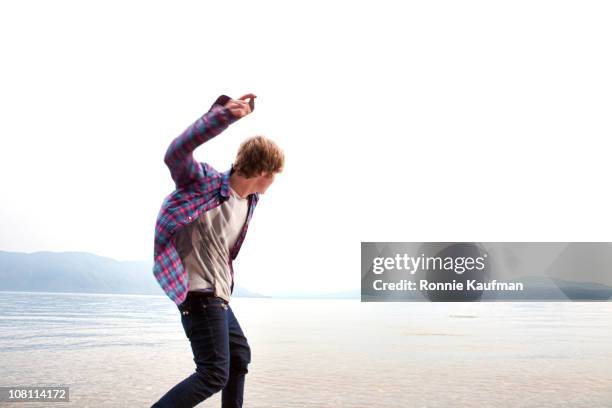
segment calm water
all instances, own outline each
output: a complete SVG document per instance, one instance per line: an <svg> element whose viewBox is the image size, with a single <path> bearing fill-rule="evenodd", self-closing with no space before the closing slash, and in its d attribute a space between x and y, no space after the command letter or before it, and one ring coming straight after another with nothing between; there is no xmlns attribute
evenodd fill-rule
<svg viewBox="0 0 612 408"><path fill-rule="evenodd" d="M358 300L298 300L233 298L230 303L252 347L252 358L245 390L245 408L339 407L612 407L612 303L362 303ZM0 385L69 385L71 403L34 403L4 404L15 407L148 407L195 368L190 347L181 325L179 312L167 297L158 296L100 295L0 292ZM220 393L198 406L220 407Z"/></svg>

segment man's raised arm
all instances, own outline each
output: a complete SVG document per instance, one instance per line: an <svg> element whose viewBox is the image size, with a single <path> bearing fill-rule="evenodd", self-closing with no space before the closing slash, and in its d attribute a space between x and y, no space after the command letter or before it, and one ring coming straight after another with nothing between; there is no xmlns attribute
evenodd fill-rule
<svg viewBox="0 0 612 408"><path fill-rule="evenodd" d="M164 161L170 170L173 179L177 188L186 186L201 176L203 170L200 164L193 159L193 151L199 146L225 130L229 125L250 112L246 99L255 98L254 94L247 94L236 101L225 95L219 96L208 112L199 118L182 133L171 142L165 154Z"/></svg>

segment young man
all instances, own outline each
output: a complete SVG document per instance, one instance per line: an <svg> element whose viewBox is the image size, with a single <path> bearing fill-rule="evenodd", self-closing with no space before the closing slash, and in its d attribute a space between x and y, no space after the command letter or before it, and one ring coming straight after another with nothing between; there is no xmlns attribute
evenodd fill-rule
<svg viewBox="0 0 612 408"><path fill-rule="evenodd" d="M195 372L167 392L153 407L193 407L222 389L222 408L242 407L245 377L251 358L250 347L229 304L234 285L234 273L232 262L238 254L260 194L264 193L284 166L284 154L274 142L262 136L254 136L241 143L235 160L230 169L220 173L207 163L194 161L192 153L195 148L219 134L235 121L251 113L256 95L248 93L236 100L222 94L208 111L170 144L165 156L165 160L177 188L165 198L157 218L155 233L154 258L154 275L164 291L175 303L181 313L181 321L186 335L190 341L196 365Z"/></svg>

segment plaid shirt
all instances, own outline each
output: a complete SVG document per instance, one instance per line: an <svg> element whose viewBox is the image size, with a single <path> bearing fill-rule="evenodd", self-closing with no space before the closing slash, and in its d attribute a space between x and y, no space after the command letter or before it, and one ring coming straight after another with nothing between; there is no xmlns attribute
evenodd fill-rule
<svg viewBox="0 0 612 408"><path fill-rule="evenodd" d="M229 180L233 170L233 165L226 172L219 172L206 162L195 162L192 153L195 148L219 134L237 119L224 105L230 98L222 94L207 112L170 143L164 158L177 188L164 199L156 221L155 229L153 274L168 297L178 305L184 301L188 290L188 276L172 239L175 232L180 228L194 221L203 213L216 207L229 198ZM259 193L253 193L248 196L249 206L247 218L239 236L230 252L229 263L232 281L230 290L233 294L234 280L234 272L232 264L238 253L246 234L249 222L259 198Z"/></svg>

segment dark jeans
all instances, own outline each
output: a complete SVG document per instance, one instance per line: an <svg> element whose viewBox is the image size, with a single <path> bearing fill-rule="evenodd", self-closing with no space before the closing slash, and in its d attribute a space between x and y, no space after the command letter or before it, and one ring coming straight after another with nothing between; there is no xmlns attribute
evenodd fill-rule
<svg viewBox="0 0 612 408"><path fill-rule="evenodd" d="M190 341L196 367L195 372L168 391L152 408L171 408L193 407L217 392L222 390L222 408L242 408L245 378L251 358L251 352L250 347L230 306L223 299L211 296L201 297L194 297L190 291L184 303L178 306L181 313L181 320L186 335Z"/></svg>

